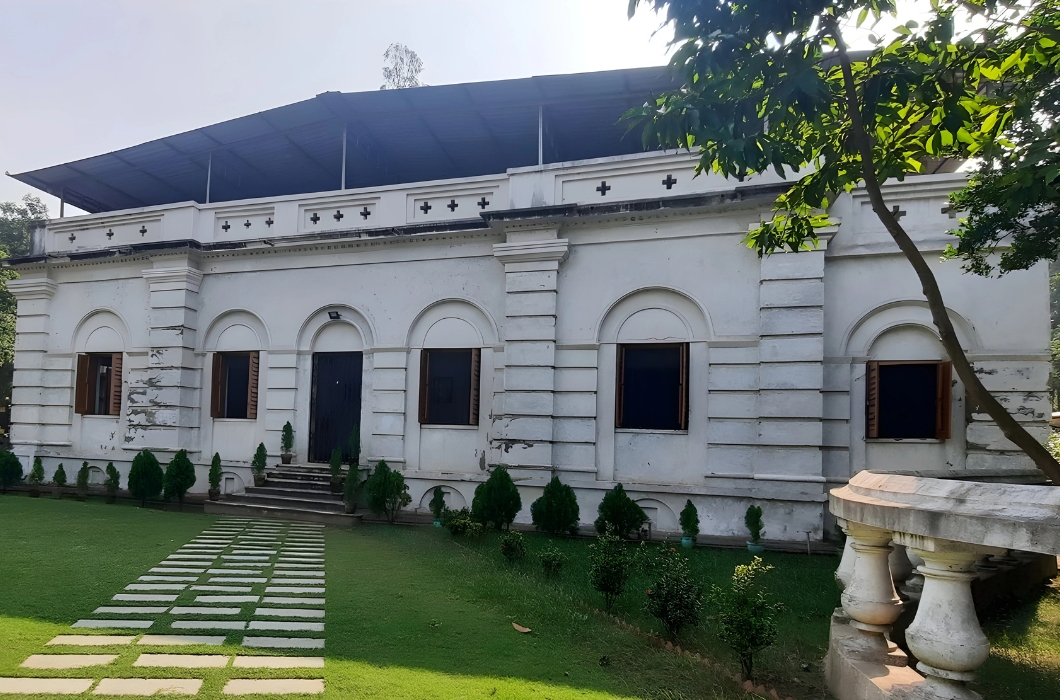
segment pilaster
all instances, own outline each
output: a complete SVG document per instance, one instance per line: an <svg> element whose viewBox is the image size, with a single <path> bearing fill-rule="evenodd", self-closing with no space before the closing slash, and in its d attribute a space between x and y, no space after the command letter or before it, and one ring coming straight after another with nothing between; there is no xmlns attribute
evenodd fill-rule
<svg viewBox="0 0 1060 700"><path fill-rule="evenodd" d="M47 416L44 404L44 391L48 384L45 378L49 331L51 301L58 288L57 283L47 277L23 278L7 280L6 286L17 302L16 332L11 414L11 443L27 471L41 446L49 443L48 424L55 422L56 416ZM67 410L64 423L68 430L71 418Z"/></svg>

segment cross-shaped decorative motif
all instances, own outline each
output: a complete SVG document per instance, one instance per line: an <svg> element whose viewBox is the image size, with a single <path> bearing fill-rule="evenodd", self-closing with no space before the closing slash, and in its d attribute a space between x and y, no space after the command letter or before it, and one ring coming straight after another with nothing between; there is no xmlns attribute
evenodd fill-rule
<svg viewBox="0 0 1060 700"><path fill-rule="evenodd" d="M491 203L484 197L486 196L482 196L482 197L477 203L478 206L483 210Z"/></svg>
<svg viewBox="0 0 1060 700"><path fill-rule="evenodd" d="M455 199L451 199L450 203L445 206L450 209L451 212L455 212L455 209L459 206L458 203L456 203Z"/></svg>
<svg viewBox="0 0 1060 700"><path fill-rule="evenodd" d="M341 211L342 210L336 210L335 215L334 213L333 218L337 221L341 221L341 220L344 216Z"/></svg>
<svg viewBox="0 0 1060 700"><path fill-rule="evenodd" d="M432 207L431 207L427 201L424 201L420 208L421 211L425 214L427 214Z"/></svg>
<svg viewBox="0 0 1060 700"><path fill-rule="evenodd" d="M364 206L362 210L358 213L362 216L363 219L367 220L371 213L367 206Z"/></svg>
<svg viewBox="0 0 1060 700"><path fill-rule="evenodd" d="M226 220L224 224L223 224L221 228L227 233L227 232L231 227L228 221Z"/></svg>
<svg viewBox="0 0 1060 700"><path fill-rule="evenodd" d="M145 236L145 235L147 231L146 226L142 226L140 230L138 231L140 232L142 237ZM112 231L110 235L114 235L112 233Z"/></svg>
<svg viewBox="0 0 1060 700"><path fill-rule="evenodd" d="M76 236L72 233L71 233L68 240L72 243L75 239L76 241Z"/></svg>
<svg viewBox="0 0 1060 700"><path fill-rule="evenodd" d="M317 224L320 219L319 215L318 214L314 212L314 213L310 218L311 221L314 225Z"/></svg>
<svg viewBox="0 0 1060 700"><path fill-rule="evenodd" d="M891 213L894 217L897 222L908 213L902 210L898 207L900 206L896 205L892 207Z"/></svg>
<svg viewBox="0 0 1060 700"><path fill-rule="evenodd" d="M271 228L274 222L271 218L272 217L268 217L265 222L267 226Z"/></svg>
<svg viewBox="0 0 1060 700"><path fill-rule="evenodd" d="M948 218L952 219L956 218L957 212L949 204L941 208L941 213L948 215Z"/></svg>
<svg viewBox="0 0 1060 700"><path fill-rule="evenodd" d="M245 228L250 228L252 224L251 223L248 218L244 224Z"/></svg>
<svg viewBox="0 0 1060 700"><path fill-rule="evenodd" d="M665 185L667 190L671 190L674 184L675 184L679 181L671 175L673 174L668 174L661 184Z"/></svg>
<svg viewBox="0 0 1060 700"><path fill-rule="evenodd" d="M107 238L111 240L114 235L114 233L112 229L110 229L106 234Z"/></svg>
<svg viewBox="0 0 1060 700"><path fill-rule="evenodd" d="M600 192L601 196L606 196L607 191L613 188L607 184L606 181L601 181L601 185L594 189L599 192Z"/></svg>

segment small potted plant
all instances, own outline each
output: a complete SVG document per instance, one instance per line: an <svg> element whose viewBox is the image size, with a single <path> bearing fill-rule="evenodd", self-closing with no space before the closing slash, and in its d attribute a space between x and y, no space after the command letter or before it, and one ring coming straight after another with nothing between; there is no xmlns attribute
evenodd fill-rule
<svg viewBox="0 0 1060 700"><path fill-rule="evenodd" d="M117 494L120 487L120 475L112 462L108 462L105 471L106 476L104 484L108 494L107 499L107 503L115 503Z"/></svg>
<svg viewBox="0 0 1060 700"><path fill-rule="evenodd" d="M338 448L334 448L331 453L329 465L331 475L330 486L331 493L343 493L342 458L342 451Z"/></svg>
<svg viewBox="0 0 1060 700"><path fill-rule="evenodd" d="M267 454L266 449L263 443L259 443L251 463L255 487L260 487L265 486L266 482L265 468L267 464Z"/></svg>
<svg viewBox="0 0 1060 700"><path fill-rule="evenodd" d="M356 463L351 462L348 473L344 481L343 488L343 498L346 514L355 514L359 504L361 492L364 486L365 481L361 479L361 471Z"/></svg>
<svg viewBox="0 0 1060 700"><path fill-rule="evenodd" d="M433 497L429 503L429 507L433 516L433 526L438 528L442 527L442 519L446 508L446 504L444 498L444 492L441 486L436 486L433 490Z"/></svg>
<svg viewBox="0 0 1060 700"><path fill-rule="evenodd" d="M294 437L292 424L288 420L282 428L281 439L281 464L286 465L292 464L293 456L292 452L294 441Z"/></svg>
<svg viewBox="0 0 1060 700"><path fill-rule="evenodd" d="M765 548L760 543L761 536L765 534L762 517L762 510L760 506L752 504L748 508L745 514L745 523L750 535L750 539L746 543L748 551L754 554L761 554Z"/></svg>
<svg viewBox="0 0 1060 700"><path fill-rule="evenodd" d="M215 453L212 459L210 468L208 474L209 487L208 492L208 496L209 500L216 501L220 499L220 486L222 475L221 459L219 453Z"/></svg>
<svg viewBox="0 0 1060 700"><path fill-rule="evenodd" d="M30 487L29 492L30 496L34 498L39 498L40 494L40 487L44 482L45 476L41 458L38 456L34 458L33 465L27 479L27 481Z"/></svg>
<svg viewBox="0 0 1060 700"><path fill-rule="evenodd" d="M686 548L692 548L699 533L699 520L698 511L689 498L685 506L680 513L679 519L683 534L682 540L682 546Z"/></svg>
<svg viewBox="0 0 1060 700"><path fill-rule="evenodd" d="M79 501L85 501L87 498L87 493L89 486L89 475L90 471L88 462L84 461L76 476L77 497Z"/></svg>

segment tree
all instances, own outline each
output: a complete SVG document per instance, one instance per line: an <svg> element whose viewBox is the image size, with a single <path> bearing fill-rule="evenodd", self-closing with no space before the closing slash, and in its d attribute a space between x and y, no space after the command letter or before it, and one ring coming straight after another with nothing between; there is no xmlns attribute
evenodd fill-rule
<svg viewBox="0 0 1060 700"><path fill-rule="evenodd" d="M682 86L627 114L633 125L643 125L643 145L698 149L700 169L739 179L772 169L782 177L809 168L776 199L773 218L752 230L744 241L762 255L785 249L796 251L817 246L817 229L830 223L824 212L835 195L863 184L874 211L916 273L944 347L973 404L989 414L1006 437L1024 451L1055 483L1060 483L1060 465L983 386L960 345L933 272L881 194L882 183L925 171L927 163L976 156L1006 142L1018 105L1006 90L993 90L997 84L1030 79L1056 66L1060 34L1055 25L1057 0L1043 0L1003 5L983 0L934 0L923 27L914 22L894 28L894 38L861 56L849 53L841 25L856 15L858 25L871 15L878 23L896 4L877 0L795 0L784 4L763 0L740 3L704 3L693 0L629 0L631 15L643 3L665 13L666 22L674 24L676 50L670 65ZM979 15L976 28L957 29L956 19L970 11ZM1017 8L1018 19L1008 19L1010 9Z"/></svg>
<svg viewBox="0 0 1060 700"><path fill-rule="evenodd" d="M625 492L622 484L618 482L612 490L606 493L598 507L598 517L594 524L598 533L603 533L611 528L618 537L627 537L631 531L639 530L648 519L642 508L631 499Z"/></svg>
<svg viewBox="0 0 1060 700"><path fill-rule="evenodd" d="M471 511L473 519L485 526L493 524L496 529L508 528L521 509L522 503L518 490L504 466L494 468L487 480L476 487L473 498Z"/></svg>
<svg viewBox="0 0 1060 700"><path fill-rule="evenodd" d="M47 206L37 197L27 194L23 198L21 203L11 202L0 202L0 259L28 254L31 250L31 231L48 218ZM18 277L17 273L10 269L0 269L0 365L10 364L13 359L15 333L16 301L6 287L6 281ZM4 390L4 397L9 394Z"/></svg>
<svg viewBox="0 0 1060 700"><path fill-rule="evenodd" d="M268 455L265 447L263 443L259 443L251 462L252 472L257 475L264 474L267 464Z"/></svg>
<svg viewBox="0 0 1060 700"><path fill-rule="evenodd" d="M27 480L29 484L36 486L43 484L45 476L41 457L37 456L34 458L31 470Z"/></svg>
<svg viewBox="0 0 1060 700"><path fill-rule="evenodd" d="M106 478L104 484L106 489L111 496L115 496L120 488L120 475L113 463L114 462L108 462L105 469Z"/></svg>
<svg viewBox="0 0 1060 700"><path fill-rule="evenodd" d="M720 628L720 637L737 653L745 678L751 678L753 671L753 658L755 654L769 646L775 641L778 633L776 615L784 609L780 604L772 602L768 594L759 583L759 577L774 568L763 563L762 559L756 556L749 565L739 565L735 567L730 586L726 590L713 584L710 598L714 612L713 616Z"/></svg>
<svg viewBox="0 0 1060 700"><path fill-rule="evenodd" d="M368 505L375 512L383 514L391 525L395 522L396 514L401 508L412 502L403 475L399 472L391 470L384 460L380 460L372 474L366 481L366 485L368 493Z"/></svg>
<svg viewBox="0 0 1060 700"><path fill-rule="evenodd" d="M219 453L215 453L211 461L211 465L208 474L209 489L215 491L219 491L223 473L222 472L222 468L221 459Z"/></svg>
<svg viewBox="0 0 1060 700"><path fill-rule="evenodd" d="M195 469L185 450L181 449L174 456L165 471L164 484L165 493L167 497L175 495L181 507L187 491L193 486L196 481Z"/></svg>
<svg viewBox="0 0 1060 700"><path fill-rule="evenodd" d="M418 78L424 67L422 61L415 51L400 43L391 43L383 55L388 64L383 67L385 83L381 86L380 90L417 87L425 85Z"/></svg>
<svg viewBox="0 0 1060 700"><path fill-rule="evenodd" d="M4 450L0 452L0 487L5 495L8 488L19 482L23 476L23 468L18 457L8 451Z"/></svg>
<svg viewBox="0 0 1060 700"><path fill-rule="evenodd" d="M141 507L146 507L146 500L157 498L162 492L165 480L165 476L157 459L150 450L144 449L133 458L128 479L128 489L133 498L141 498Z"/></svg>
<svg viewBox="0 0 1060 700"><path fill-rule="evenodd" d="M576 534L580 517L580 512L575 493L572 487L561 482L558 477L554 476L545 487L542 496L531 504L531 519L538 530L555 534L562 533Z"/></svg>

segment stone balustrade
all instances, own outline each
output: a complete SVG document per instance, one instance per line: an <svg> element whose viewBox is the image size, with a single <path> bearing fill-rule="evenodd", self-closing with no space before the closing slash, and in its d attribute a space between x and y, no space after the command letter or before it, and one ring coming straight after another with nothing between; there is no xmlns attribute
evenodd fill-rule
<svg viewBox="0 0 1060 700"><path fill-rule="evenodd" d="M1029 565L1044 560L1046 574L1055 572L1055 560L1041 558L1060 554L1060 489L1050 486L974 482L862 471L844 487L830 491L830 508L848 537L836 578L842 592L842 609L833 616L826 670L830 690L840 700L899 698L970 700L981 697L966 686L989 655L989 643L978 622L971 584L1023 565L1027 576L1041 575L1043 568ZM892 628L906 609L915 606L915 615L903 632L907 654L892 641ZM909 664L911 654L917 661L914 669Z"/></svg>

